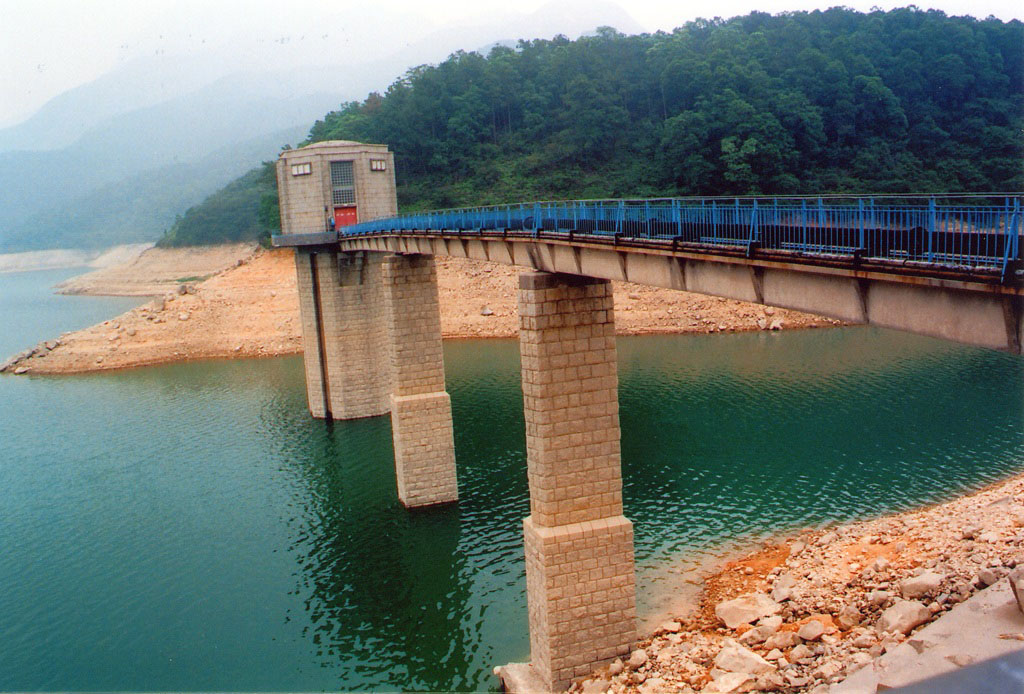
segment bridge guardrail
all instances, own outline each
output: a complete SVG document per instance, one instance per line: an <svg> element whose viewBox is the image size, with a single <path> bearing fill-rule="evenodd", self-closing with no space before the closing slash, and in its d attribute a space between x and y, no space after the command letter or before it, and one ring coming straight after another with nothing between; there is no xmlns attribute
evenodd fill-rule
<svg viewBox="0 0 1024 694"><path fill-rule="evenodd" d="M936 266L961 271L997 272L1004 281L1021 260L1020 238L1024 228L1023 193L987 195L762 197L593 200L536 202L427 211L368 221L339 229L339 237L411 230L441 230L455 232L505 231L538 234L592 235L641 240L663 240L708 247L744 248L748 254L764 248L808 257L870 259Z"/></svg>

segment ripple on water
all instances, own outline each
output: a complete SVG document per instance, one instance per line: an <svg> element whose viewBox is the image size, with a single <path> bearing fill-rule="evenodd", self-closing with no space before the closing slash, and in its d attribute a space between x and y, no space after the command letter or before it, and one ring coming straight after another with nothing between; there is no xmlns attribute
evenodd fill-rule
<svg viewBox="0 0 1024 694"><path fill-rule="evenodd" d="M0 379L0 549L0 642L0 682L14 689L477 689L492 686L492 665L528 657L521 519L529 513L516 341L446 343L447 375L454 413L461 501L456 505L409 514L396 500L388 418L326 424L308 417L299 358L202 363L66 379ZM650 616L695 590L684 580L720 555L767 533L873 515L939 499L1021 469L1024 453L1024 366L1011 356L870 329L842 329L775 334L620 339L620 387L625 513L634 521L641 613Z"/></svg>

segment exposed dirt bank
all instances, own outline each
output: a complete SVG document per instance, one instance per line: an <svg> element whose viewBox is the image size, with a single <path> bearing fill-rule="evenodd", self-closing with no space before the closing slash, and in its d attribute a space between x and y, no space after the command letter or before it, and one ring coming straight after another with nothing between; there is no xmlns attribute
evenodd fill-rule
<svg viewBox="0 0 1024 694"><path fill-rule="evenodd" d="M178 248L149 248L129 260L69 279L57 285L57 293L126 296L155 296L174 291L180 284L201 282L237 264L239 260L251 256L256 248L255 244L242 243L213 246Z"/></svg>
<svg viewBox="0 0 1024 694"><path fill-rule="evenodd" d="M913 640L916 631L984 588L1002 580L1024 557L1024 474L1014 478L944 504L825 530L805 531L799 536L768 545L743 559L729 563L706 579L697 611L665 623L653 636L642 641L626 663L619 661L598 671L592 679L573 685L572 692L745 692L749 691L824 692L862 667L874 667L875 659L906 642L919 654L933 645ZM879 689L900 686L938 672L889 673L878 668ZM966 655L939 666L954 669L974 662ZM999 637L1024 640L1024 632ZM885 677L898 675L902 680L887 682Z"/></svg>
<svg viewBox="0 0 1024 694"><path fill-rule="evenodd" d="M246 245L199 249L149 250L132 263L74 278L61 285L63 292L142 295L158 293L160 298L104 323L42 343L7 366L14 373L56 374L132 367L190 359L283 355L302 351L293 253L289 250L260 251ZM698 333L785 329L832 325L835 321L798 313L670 290L616 283L615 309L619 334ZM517 268L457 259L441 259L438 263L443 335L449 338L513 337L517 334ZM206 272L214 276L198 282Z"/></svg>
<svg viewBox="0 0 1024 694"><path fill-rule="evenodd" d="M72 249L60 249L0 254L0 273L83 267L103 268L130 262L152 246L152 243L116 246L102 251L91 251Z"/></svg>

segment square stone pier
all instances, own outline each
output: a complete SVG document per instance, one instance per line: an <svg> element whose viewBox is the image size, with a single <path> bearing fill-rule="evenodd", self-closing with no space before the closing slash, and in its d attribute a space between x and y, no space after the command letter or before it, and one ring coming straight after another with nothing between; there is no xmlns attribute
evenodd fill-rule
<svg viewBox="0 0 1024 694"><path fill-rule="evenodd" d="M521 275L519 289L520 339L531 513L524 522L531 664L500 668L503 679L531 682L547 691L565 690L573 678L587 675L597 666L629 653L636 638L634 557L632 523L623 516L616 355L612 287L608 280L558 274L530 273Z"/></svg>
<svg viewBox="0 0 1024 694"><path fill-rule="evenodd" d="M458 497L450 399L445 384L436 271L432 256L357 252L344 254L323 247L318 251L297 250L296 259L308 402L311 413L317 417L339 420L391 414L398 496L406 507L420 507L456 501Z"/></svg>

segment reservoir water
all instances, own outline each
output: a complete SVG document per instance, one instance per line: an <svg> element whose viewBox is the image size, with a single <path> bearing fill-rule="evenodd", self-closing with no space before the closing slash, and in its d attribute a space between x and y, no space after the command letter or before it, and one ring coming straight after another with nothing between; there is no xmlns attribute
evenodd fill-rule
<svg viewBox="0 0 1024 694"><path fill-rule="evenodd" d="M517 342L513 341L447 342L445 352L454 416L461 500L457 506L410 514L396 502L388 417L324 424L306 413L300 358L193 363L120 372L53 378L0 376L0 690L463 690L493 688L492 666L529 656L520 522L528 510ZM1024 358L871 328L846 328L787 333L629 338L619 340L625 514L635 522L641 613L648 616L677 592L681 573L725 548L773 533L879 514L946 498L1024 469ZM71 272L0 275L0 356L115 314L136 301L52 296L48 287Z"/></svg>

